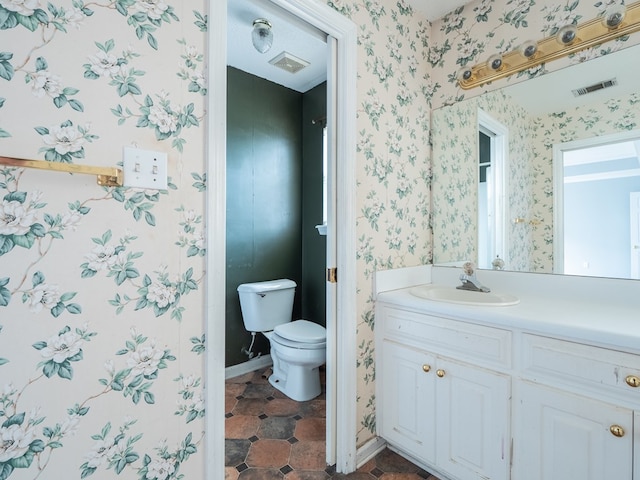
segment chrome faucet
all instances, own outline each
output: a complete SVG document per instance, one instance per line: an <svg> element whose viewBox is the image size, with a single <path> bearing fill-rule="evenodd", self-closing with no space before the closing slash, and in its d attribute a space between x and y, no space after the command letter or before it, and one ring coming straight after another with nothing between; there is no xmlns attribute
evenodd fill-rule
<svg viewBox="0 0 640 480"><path fill-rule="evenodd" d="M471 262L464 262L463 267L464 273L459 277L462 282L462 284L456 287L457 289L473 291L482 292L486 293L490 292L490 288L484 286L480 283L475 274L475 265Z"/></svg>

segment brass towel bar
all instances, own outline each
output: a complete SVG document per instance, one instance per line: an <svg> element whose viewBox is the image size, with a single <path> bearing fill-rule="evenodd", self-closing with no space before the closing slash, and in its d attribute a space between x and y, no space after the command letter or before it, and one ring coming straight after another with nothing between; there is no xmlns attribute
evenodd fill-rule
<svg viewBox="0 0 640 480"><path fill-rule="evenodd" d="M102 186L109 186L114 187L123 185L123 171L115 167L101 167L55 162L23 159L0 156L0 165L4 165L23 168L33 168L61 172L97 175L97 183Z"/></svg>

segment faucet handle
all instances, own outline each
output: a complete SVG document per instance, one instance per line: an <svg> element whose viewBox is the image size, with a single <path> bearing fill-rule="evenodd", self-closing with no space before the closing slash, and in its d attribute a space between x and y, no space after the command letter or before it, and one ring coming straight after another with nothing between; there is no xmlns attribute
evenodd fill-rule
<svg viewBox="0 0 640 480"><path fill-rule="evenodd" d="M469 276L473 275L475 270L475 266L473 262L469 261L468 261L464 263L462 267L465 274Z"/></svg>

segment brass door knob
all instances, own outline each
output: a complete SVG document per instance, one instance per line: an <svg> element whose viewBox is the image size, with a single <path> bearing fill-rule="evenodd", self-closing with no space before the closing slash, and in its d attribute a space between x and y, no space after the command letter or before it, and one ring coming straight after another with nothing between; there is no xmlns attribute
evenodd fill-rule
<svg viewBox="0 0 640 480"><path fill-rule="evenodd" d="M441 369L438 369L436 373L438 377L440 377L441 378L445 376L445 371Z"/></svg>
<svg viewBox="0 0 640 480"><path fill-rule="evenodd" d="M423 371L428 373L429 371L430 373L431 367L431 366L427 364L423 364L422 369Z"/></svg>
<svg viewBox="0 0 640 480"><path fill-rule="evenodd" d="M621 426L617 425L613 425L610 427L610 431L614 436L618 437L622 437L625 435L625 431L624 430Z"/></svg>
<svg viewBox="0 0 640 480"><path fill-rule="evenodd" d="M640 386L640 378L634 375L628 375L625 380L627 384L631 387L632 387L636 388Z"/></svg>

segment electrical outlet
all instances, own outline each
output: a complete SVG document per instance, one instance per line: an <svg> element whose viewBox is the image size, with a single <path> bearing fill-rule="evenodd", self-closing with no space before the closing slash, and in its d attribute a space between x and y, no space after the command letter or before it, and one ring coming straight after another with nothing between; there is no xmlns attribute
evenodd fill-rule
<svg viewBox="0 0 640 480"><path fill-rule="evenodd" d="M123 158L123 164L124 186L148 189L163 190L167 190L167 154L164 152L159 152L129 147L124 147Z"/></svg>

